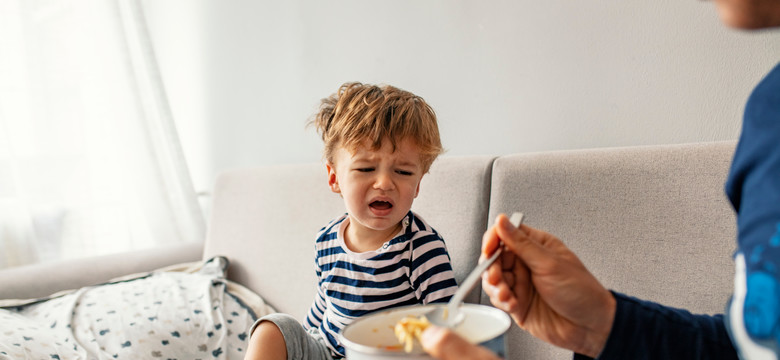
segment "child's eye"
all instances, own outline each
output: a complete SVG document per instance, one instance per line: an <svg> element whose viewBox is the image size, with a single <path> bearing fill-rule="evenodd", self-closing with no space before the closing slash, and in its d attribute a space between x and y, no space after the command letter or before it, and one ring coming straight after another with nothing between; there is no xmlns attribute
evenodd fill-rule
<svg viewBox="0 0 780 360"><path fill-rule="evenodd" d="M401 170L397 170L396 172L401 175L408 176L414 175L413 174L413 173L409 171Z"/></svg>
<svg viewBox="0 0 780 360"><path fill-rule="evenodd" d="M375 169L371 167L367 167L365 168L360 168L356 169L357 171L362 172L370 172L374 170Z"/></svg>

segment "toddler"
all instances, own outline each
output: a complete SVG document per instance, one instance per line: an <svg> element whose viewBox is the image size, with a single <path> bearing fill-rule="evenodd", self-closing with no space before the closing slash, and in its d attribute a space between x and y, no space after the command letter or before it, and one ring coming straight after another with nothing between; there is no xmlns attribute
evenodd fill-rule
<svg viewBox="0 0 780 360"><path fill-rule="evenodd" d="M332 96L322 100L320 110L311 122L317 129L323 140L329 188L343 198L347 213L329 222L318 234L315 244L318 287L314 301L303 324L286 314L273 314L259 319L252 328L246 359L331 359L344 357L344 349L338 340L338 332L357 318L374 311L405 305L446 302L458 289L444 242L437 232L418 215L410 210L420 188L420 181L442 150L435 113L421 97L391 86L377 86L358 83L346 83Z"/></svg>

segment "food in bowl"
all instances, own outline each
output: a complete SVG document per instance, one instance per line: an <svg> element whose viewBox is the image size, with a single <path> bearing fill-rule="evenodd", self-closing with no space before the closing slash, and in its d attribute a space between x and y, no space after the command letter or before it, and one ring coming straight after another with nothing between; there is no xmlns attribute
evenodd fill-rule
<svg viewBox="0 0 780 360"><path fill-rule="evenodd" d="M359 318L344 328L339 334L346 351L346 358L352 360L432 360L433 358L424 351L418 341L413 341L413 347L410 353L405 352L394 332L395 325L403 319L410 316L415 317L427 316L438 307L446 307L448 304L429 304L427 305L412 305L384 310L372 313ZM504 335L511 325L511 319L505 312L490 306L465 303L461 308L465 315L464 321L458 325L452 330L472 343L481 345L491 350L501 357L505 356Z"/></svg>
<svg viewBox="0 0 780 360"><path fill-rule="evenodd" d="M396 323L394 328L394 332L399 341L404 347L405 352L409 353L412 351L415 339L419 342L422 332L431 324L425 316L416 317L414 316L406 316Z"/></svg>

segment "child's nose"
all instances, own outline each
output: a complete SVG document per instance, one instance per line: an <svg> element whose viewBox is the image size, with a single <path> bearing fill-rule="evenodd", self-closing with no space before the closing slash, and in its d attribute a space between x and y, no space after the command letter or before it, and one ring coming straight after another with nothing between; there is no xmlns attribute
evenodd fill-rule
<svg viewBox="0 0 780 360"><path fill-rule="evenodd" d="M382 190L392 190L394 186L390 173L382 171L379 171L375 180L375 188Z"/></svg>

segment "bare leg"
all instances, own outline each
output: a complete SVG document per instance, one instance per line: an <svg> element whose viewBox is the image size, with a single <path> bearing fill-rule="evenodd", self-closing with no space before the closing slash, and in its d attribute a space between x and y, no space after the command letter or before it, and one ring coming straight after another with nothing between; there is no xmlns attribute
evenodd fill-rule
<svg viewBox="0 0 780 360"><path fill-rule="evenodd" d="M286 344L282 333L274 323L269 321L262 321L255 329L251 335L249 345L246 353L245 360L287 360L287 353Z"/></svg>

